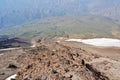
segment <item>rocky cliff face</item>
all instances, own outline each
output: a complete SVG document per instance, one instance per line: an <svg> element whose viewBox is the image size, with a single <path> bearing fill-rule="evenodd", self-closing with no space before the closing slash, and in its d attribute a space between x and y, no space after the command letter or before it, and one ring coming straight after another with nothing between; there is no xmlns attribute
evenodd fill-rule
<svg viewBox="0 0 120 80"><path fill-rule="evenodd" d="M28 53L35 54L35 56L33 58L25 59L20 63L23 64L23 67L17 74L16 80L109 80L109 78L103 73L98 70L88 63L90 61L95 57L84 50L80 48L76 48L64 46L60 44L56 43L53 44L45 44L38 47L33 50L28 51Z"/></svg>

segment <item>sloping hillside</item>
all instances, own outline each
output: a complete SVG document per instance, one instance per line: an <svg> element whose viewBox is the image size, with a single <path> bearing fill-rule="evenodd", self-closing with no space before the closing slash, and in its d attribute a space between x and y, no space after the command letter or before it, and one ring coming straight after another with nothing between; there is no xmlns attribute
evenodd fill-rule
<svg viewBox="0 0 120 80"><path fill-rule="evenodd" d="M76 37L80 36L78 37L113 37L120 38L119 33L120 35L120 29L119 25L118 25L114 23L113 23L111 19L97 16L76 16L78 17L72 16L65 16L63 17L53 17L40 20L36 20L32 22L24 24L20 26L16 26L9 28L5 29L1 29L0 32L1 35L7 35L11 37L16 37L25 38L29 39L42 36L57 36Z"/></svg>
<svg viewBox="0 0 120 80"><path fill-rule="evenodd" d="M0 49L11 48L15 48L18 47L16 48L20 47L18 48L23 47L29 47L31 45L28 41L17 38L13 38L9 39L5 39L7 40L0 41Z"/></svg>
<svg viewBox="0 0 120 80"><path fill-rule="evenodd" d="M23 66L21 70L19 71L18 71L16 79L17 80L27 79L38 80L42 79L43 80L80 80L119 80L120 76L118 75L120 74L119 69L120 62L115 60L108 57L101 56L95 53L89 52L89 50L87 50L87 51L82 48L77 48L73 47L73 42L71 47L68 42L63 42L64 44L61 44L62 42L58 43L51 42L40 46L36 48L33 53L36 54L32 59L30 57L30 59L28 58L22 61ZM28 53L32 53L30 52L28 51ZM77 45L76 47L78 47ZM111 75L112 73L112 77Z"/></svg>
<svg viewBox="0 0 120 80"><path fill-rule="evenodd" d="M50 44L51 45L46 45L38 47L39 49L38 53L36 53L35 57L32 59L25 59L25 61L23 61L24 66L17 74L17 76L15 80L24 80L24 79L28 80L32 79L33 80L111 80L108 77L101 72L98 71L85 61L81 58L85 58L90 60L92 57L92 55L88 55L88 53L82 50L78 49L76 49L61 45L57 44L52 45ZM53 47L54 45L55 47L55 48Z"/></svg>
<svg viewBox="0 0 120 80"><path fill-rule="evenodd" d="M60 36L59 38L55 37L57 38L43 39L41 42L40 39L37 41L36 42L36 46L34 47L25 48L13 49L15 50L0 51L0 78L1 80L5 80L8 77L14 74L17 74L17 76L15 80L25 80L23 79L30 80L41 80L39 79L46 80L55 80L53 79L62 80L80 80L78 79L85 80L119 80L120 78L120 71L119 73L120 67L120 59L119 61L120 56L119 51L120 53L120 48L102 48L85 45L81 43L79 43L64 41L65 38L62 39Z"/></svg>

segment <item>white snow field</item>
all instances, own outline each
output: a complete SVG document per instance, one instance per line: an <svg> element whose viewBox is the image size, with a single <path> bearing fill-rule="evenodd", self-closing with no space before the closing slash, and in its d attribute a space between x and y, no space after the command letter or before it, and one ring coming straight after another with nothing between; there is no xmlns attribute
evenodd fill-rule
<svg viewBox="0 0 120 80"><path fill-rule="evenodd" d="M18 47L16 48L12 48L0 49L0 51L7 51L11 50L20 49L22 47Z"/></svg>
<svg viewBox="0 0 120 80"><path fill-rule="evenodd" d="M118 39L104 38L96 38L92 39L69 39L65 41L70 41L81 42L85 44L94 45L92 46L97 46L110 47L120 47L120 40Z"/></svg>
<svg viewBox="0 0 120 80"><path fill-rule="evenodd" d="M9 77L4 80L8 80L15 79L15 78L17 75L17 74L13 74L15 75L12 75Z"/></svg>

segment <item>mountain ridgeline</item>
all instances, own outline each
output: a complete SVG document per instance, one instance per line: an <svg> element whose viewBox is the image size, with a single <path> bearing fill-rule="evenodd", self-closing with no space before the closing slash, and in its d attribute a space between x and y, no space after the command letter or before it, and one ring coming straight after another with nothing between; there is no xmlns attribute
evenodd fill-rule
<svg viewBox="0 0 120 80"><path fill-rule="evenodd" d="M48 17L60 16L71 15L79 15L88 14L104 16L109 17L113 19L118 22L119 22L120 16L120 1L118 0L51 0L19 0L1 0L0 3L0 28L3 28L10 27L28 22L37 19L42 19Z"/></svg>

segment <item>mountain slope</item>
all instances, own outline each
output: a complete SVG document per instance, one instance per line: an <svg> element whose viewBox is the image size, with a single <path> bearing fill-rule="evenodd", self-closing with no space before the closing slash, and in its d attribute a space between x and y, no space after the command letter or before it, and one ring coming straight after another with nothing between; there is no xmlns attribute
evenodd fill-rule
<svg viewBox="0 0 120 80"><path fill-rule="evenodd" d="M111 19L97 16L76 16L78 17L72 16L66 16L62 17L56 17L48 18L40 20L38 20L28 23L25 24L20 26L16 26L9 28L0 30L0 34L3 35L7 35L13 37L27 38L29 39L42 36L64 36L68 37L72 36L73 37L77 36L81 37L79 36L90 37L115 37L120 38L119 36L120 32L120 28L119 25L115 24Z"/></svg>
<svg viewBox="0 0 120 80"><path fill-rule="evenodd" d="M24 80L24 79L28 80L33 79L31 80L111 80L111 78L109 79L109 77L105 74L101 72L99 72L99 69L97 70L92 66L88 63L86 62L91 60L95 57L93 56L84 50L83 50L79 48L73 48L59 44L55 44L53 42L51 46L51 44L43 45L40 46L33 50L36 55L31 59L31 58L24 59L21 64L23 64L23 66L21 70L17 73L17 76L15 80ZM29 50L28 53L29 55ZM83 60L84 59L86 60Z"/></svg>

